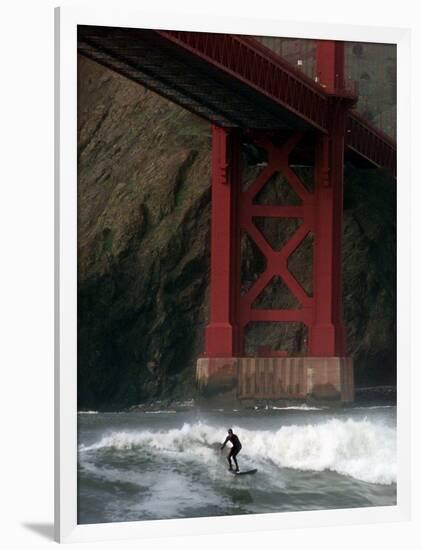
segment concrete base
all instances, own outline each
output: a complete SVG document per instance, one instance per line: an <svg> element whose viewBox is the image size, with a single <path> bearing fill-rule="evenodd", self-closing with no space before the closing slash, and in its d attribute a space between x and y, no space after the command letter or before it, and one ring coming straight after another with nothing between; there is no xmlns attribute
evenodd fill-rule
<svg viewBox="0 0 421 550"><path fill-rule="evenodd" d="M204 397L216 397L228 394L240 400L260 400L295 399L352 402L354 398L353 365L352 358L346 357L240 357L218 358L199 358L197 362L196 376L200 392Z"/></svg>

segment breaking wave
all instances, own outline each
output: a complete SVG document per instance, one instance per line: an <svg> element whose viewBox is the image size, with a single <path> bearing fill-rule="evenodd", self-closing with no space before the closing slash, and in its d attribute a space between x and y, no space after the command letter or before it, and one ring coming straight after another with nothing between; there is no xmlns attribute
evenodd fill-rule
<svg viewBox="0 0 421 550"><path fill-rule="evenodd" d="M396 482L396 429L381 423L367 420L339 419L332 419L323 423L315 424L284 426L275 431L257 430L249 430L233 426L234 432L238 433L243 445L241 459L257 466L264 472L272 467L321 472L327 469L365 482L388 485ZM143 450L150 453L169 454L178 461L196 460L209 465L216 464L220 461L219 446L225 434L224 428L207 424L202 421L191 424L184 424L182 428L155 432L147 430L112 432L93 445L79 447L80 453L98 452L102 450L133 451Z"/></svg>
<svg viewBox="0 0 421 550"><path fill-rule="evenodd" d="M326 408L324 407L320 407L310 406L306 404L302 404L300 405L293 405L281 407L275 406L270 407L270 409L275 410L289 410L308 411L323 410Z"/></svg>

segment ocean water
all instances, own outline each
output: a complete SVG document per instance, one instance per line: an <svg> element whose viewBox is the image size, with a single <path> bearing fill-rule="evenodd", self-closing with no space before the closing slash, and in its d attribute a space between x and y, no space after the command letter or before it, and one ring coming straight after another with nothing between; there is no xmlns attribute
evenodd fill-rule
<svg viewBox="0 0 421 550"><path fill-rule="evenodd" d="M241 411L220 409L211 411L191 410L180 412L173 410L120 413L97 413L93 411L78 414L78 523L83 524L257 513L395 505L396 501L396 408L392 406L358 406L339 409L299 406ZM237 459L241 470L259 469L255 475L237 477L229 473L227 458L229 443L222 454L219 448L231 426L244 445Z"/></svg>

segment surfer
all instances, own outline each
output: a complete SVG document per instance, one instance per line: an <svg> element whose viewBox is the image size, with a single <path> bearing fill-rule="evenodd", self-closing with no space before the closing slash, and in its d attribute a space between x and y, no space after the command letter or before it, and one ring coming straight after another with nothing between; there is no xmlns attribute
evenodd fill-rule
<svg viewBox="0 0 421 550"><path fill-rule="evenodd" d="M221 452L225 446L228 441L232 444L232 447L229 454L227 459L229 463L229 470L231 471L233 470L232 465L231 458L233 459L236 467L236 472L239 472L239 469L236 457L242 448L241 443L237 435L233 433L232 429L228 429L228 434L221 448Z"/></svg>

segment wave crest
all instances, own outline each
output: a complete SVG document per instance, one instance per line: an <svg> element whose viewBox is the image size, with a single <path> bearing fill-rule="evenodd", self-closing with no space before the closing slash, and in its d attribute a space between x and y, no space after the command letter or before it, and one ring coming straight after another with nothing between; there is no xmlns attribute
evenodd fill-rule
<svg viewBox="0 0 421 550"><path fill-rule="evenodd" d="M396 432L395 428L367 420L339 419L332 419L324 423L287 426L283 426L277 431L248 430L234 425L233 430L240 436L243 446L240 457L256 464L264 471L271 463L280 468L289 468L308 471L320 471L329 470L367 482L381 484L396 483ZM209 465L221 459L216 451L225 436L225 428L213 426L200 422L192 424L184 424L182 428L156 432L146 430L131 432L113 432L91 446L79 446L79 452L99 451L104 449L129 450L141 449L154 453L176 453L177 460L198 460Z"/></svg>

